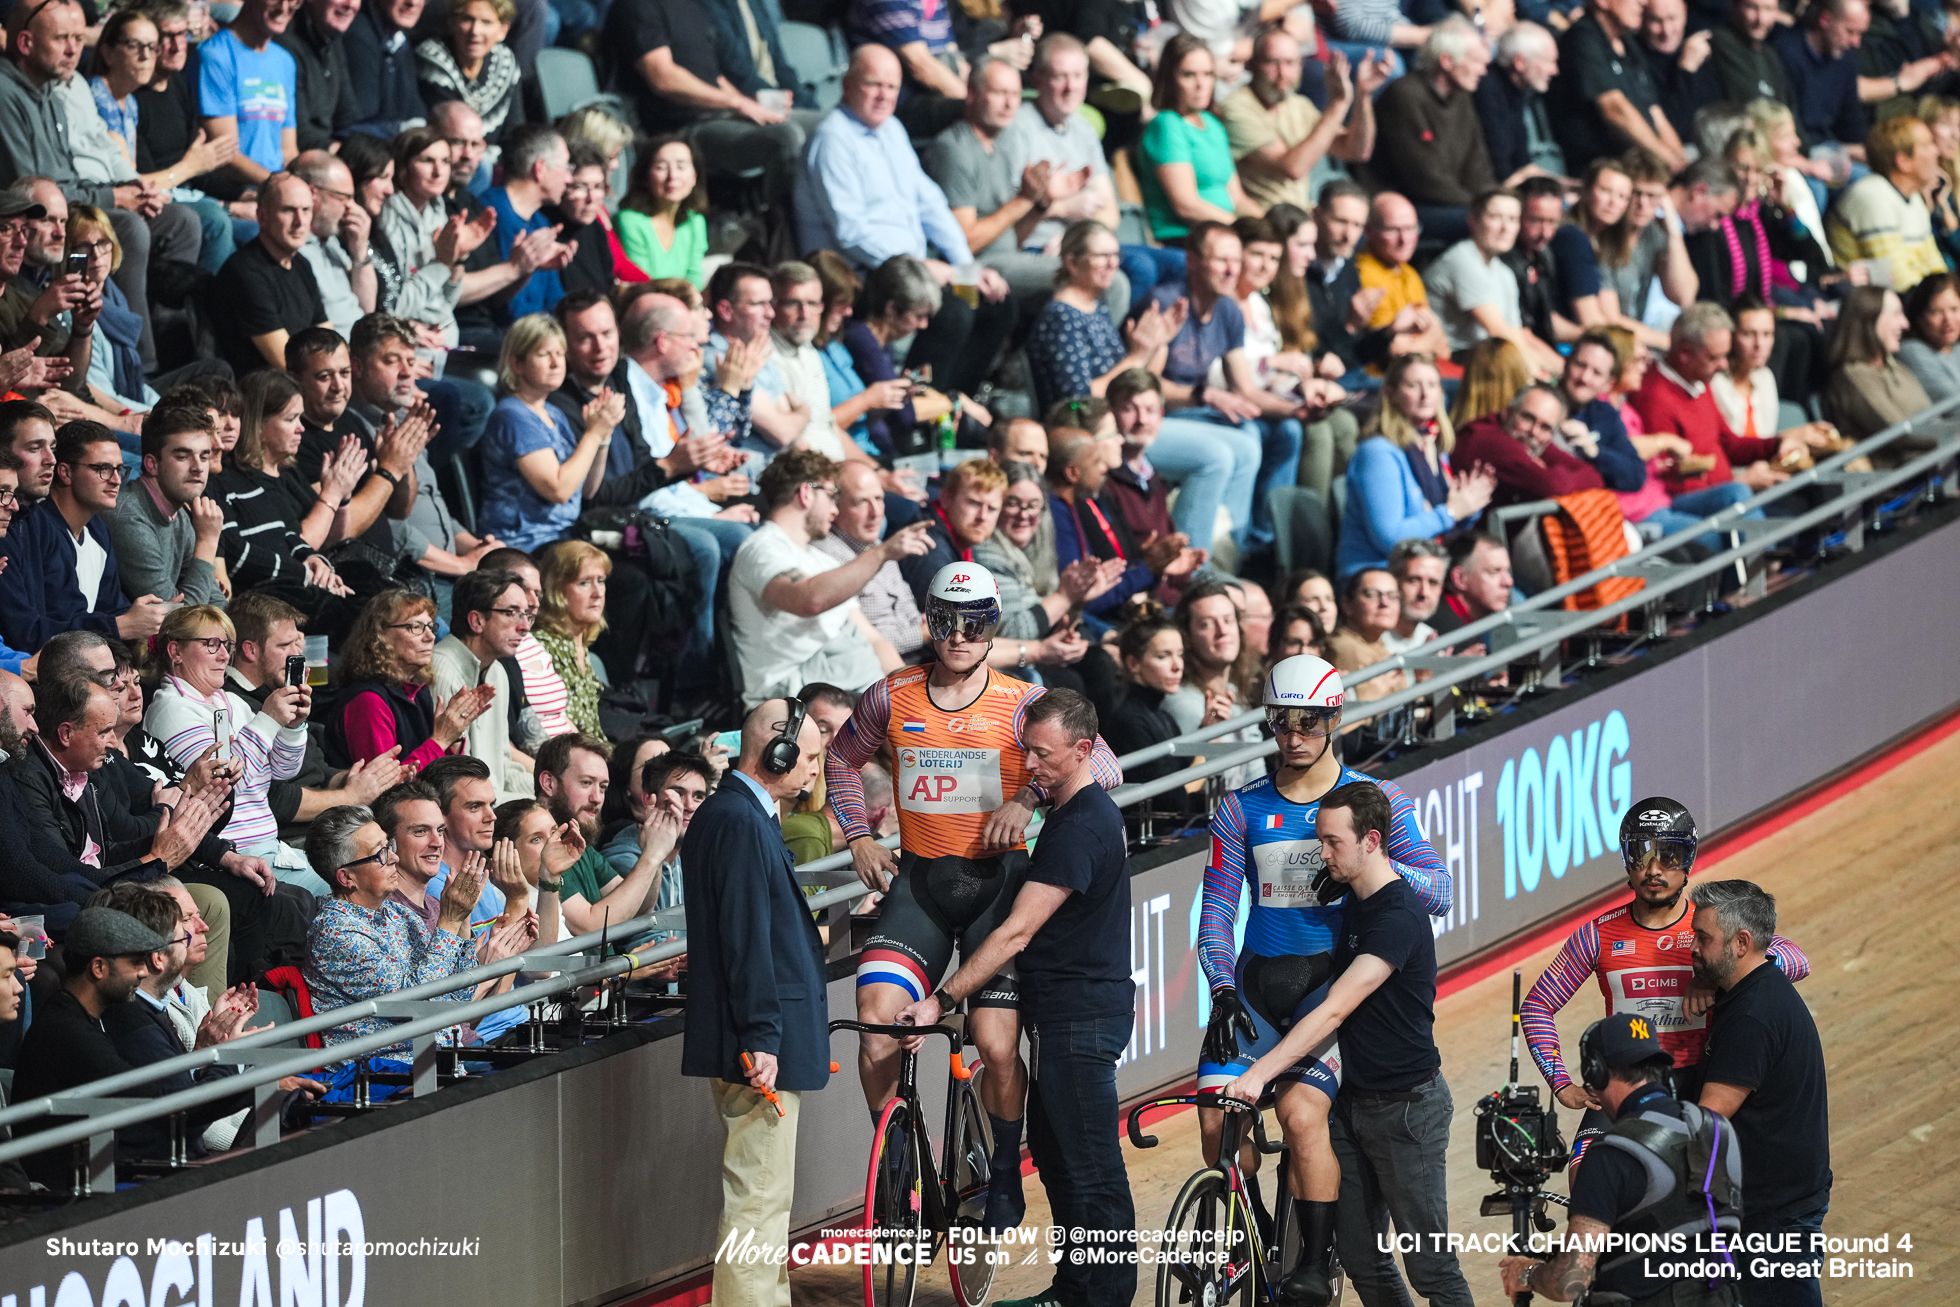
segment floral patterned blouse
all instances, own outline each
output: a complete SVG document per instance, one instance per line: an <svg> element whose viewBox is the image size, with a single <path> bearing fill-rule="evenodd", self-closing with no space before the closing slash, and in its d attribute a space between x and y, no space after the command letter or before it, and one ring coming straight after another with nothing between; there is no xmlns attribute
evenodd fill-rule
<svg viewBox="0 0 1960 1307"><path fill-rule="evenodd" d="M473 940L436 929L400 902L387 901L378 909L365 908L339 896L322 901L308 932L308 957L302 969L316 1012L360 1002L451 975L476 965ZM400 1024L407 1019L370 1016L322 1032L325 1044L345 1042ZM369 1056L407 1058L411 1045L408 1041L370 1052ZM446 1001L466 1001L473 991L468 986L438 997Z"/></svg>
<svg viewBox="0 0 1960 1307"><path fill-rule="evenodd" d="M565 684L569 695L566 711L571 722L579 731L596 738L607 738L599 717L598 702L601 685L587 658L570 639L539 628L534 635L550 656L554 669Z"/></svg>

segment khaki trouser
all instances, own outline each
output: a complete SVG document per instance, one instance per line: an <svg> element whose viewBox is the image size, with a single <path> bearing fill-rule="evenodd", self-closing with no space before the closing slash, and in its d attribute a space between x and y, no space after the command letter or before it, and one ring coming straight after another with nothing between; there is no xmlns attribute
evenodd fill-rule
<svg viewBox="0 0 1960 1307"><path fill-rule="evenodd" d="M711 1091L726 1134L722 1170L723 1205L716 1235L717 1250L734 1249L733 1255L718 1250L714 1271L711 1302L717 1307L789 1307L788 1245L800 1093L778 1090L785 1116L746 1084L710 1079Z"/></svg>

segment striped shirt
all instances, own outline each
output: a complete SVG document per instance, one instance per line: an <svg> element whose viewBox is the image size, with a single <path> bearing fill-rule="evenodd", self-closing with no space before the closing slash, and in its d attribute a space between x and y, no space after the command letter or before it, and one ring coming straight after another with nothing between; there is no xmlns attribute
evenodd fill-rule
<svg viewBox="0 0 1960 1307"><path fill-rule="evenodd" d="M317 552L299 536L299 523L318 498L293 467L284 468L276 478L260 470L232 464L211 479L209 494L220 501L225 517L219 548L236 593L275 581L297 584L305 582L304 559Z"/></svg>
<svg viewBox="0 0 1960 1307"><path fill-rule="evenodd" d="M305 758L307 732L304 724L282 729L275 719L235 693L223 691L207 696L179 677L166 675L153 697L143 721L145 731L160 742L171 760L186 770L222 735L229 740L230 753L244 762L244 773L233 789L233 814L221 833L242 854L271 858L278 850L278 823L266 799L272 780L290 780L298 775Z"/></svg>
<svg viewBox="0 0 1960 1307"><path fill-rule="evenodd" d="M545 738L569 734L577 729L569 718L570 691L557 670L549 653L534 634L527 634L514 655L523 673L524 691L530 706L536 713Z"/></svg>

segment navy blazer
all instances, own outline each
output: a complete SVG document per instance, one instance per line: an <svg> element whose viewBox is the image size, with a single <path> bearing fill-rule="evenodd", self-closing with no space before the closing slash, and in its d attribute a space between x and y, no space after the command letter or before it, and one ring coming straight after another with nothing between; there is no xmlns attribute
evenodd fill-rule
<svg viewBox="0 0 1960 1307"><path fill-rule="evenodd" d="M822 943L774 814L765 810L752 789L731 773L696 813L681 844L689 965L682 1074L745 1083L741 1051L772 1053L779 1059L777 1088L795 1091L822 1090L829 1077L828 1009Z"/></svg>
<svg viewBox="0 0 1960 1307"><path fill-rule="evenodd" d="M90 518L84 529L105 551L107 558L91 612L84 605L76 574L77 545L51 496L32 504L17 515L6 537L0 540L0 554L12 562L0 576L0 634L16 649L37 650L53 635L70 630L91 629L116 638L116 619L130 608L120 583L116 552L106 524L100 516ZM132 493L146 493L140 487L129 486Z"/></svg>

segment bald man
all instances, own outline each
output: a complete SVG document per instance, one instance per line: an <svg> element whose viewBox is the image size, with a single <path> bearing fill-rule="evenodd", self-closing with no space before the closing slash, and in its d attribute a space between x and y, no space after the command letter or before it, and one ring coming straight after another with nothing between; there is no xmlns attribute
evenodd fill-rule
<svg viewBox="0 0 1960 1307"><path fill-rule="evenodd" d="M1422 230L1415 207L1405 196L1386 190L1372 200L1365 232L1365 248L1355 261L1364 295L1381 292L1372 310L1368 329L1374 330L1395 325L1397 330L1390 344L1390 354L1425 352L1439 359L1448 359L1449 345L1439 319L1431 309L1422 278L1410 262Z"/></svg>
<svg viewBox="0 0 1960 1307"><path fill-rule="evenodd" d="M828 1013L822 944L780 831L780 805L796 803L815 783L823 758L821 730L795 700L770 699L756 707L743 722L740 755L696 813L680 845L688 923L689 985L681 1074L706 1079L724 1128L723 1205L715 1244L752 1237L761 1257L716 1259L712 1301L749 1307L790 1307L787 1252L801 1092L823 1089L829 1076Z"/></svg>
<svg viewBox="0 0 1960 1307"><path fill-rule="evenodd" d="M902 77L898 55L875 43L855 49L843 85L841 104L823 117L803 155L796 195L799 248L837 250L864 274L898 254L923 258L941 287L950 287L975 258L943 191L923 170L905 127L894 118ZM973 276L978 285L977 308L949 292L925 329L917 334L904 363L909 369L931 365L935 385L944 392L977 393L1016 319L1006 281L994 269L982 268Z"/></svg>
<svg viewBox="0 0 1960 1307"><path fill-rule="evenodd" d="M257 196L258 237L237 249L212 283L210 302L227 306L229 311L212 317L219 352L239 377L266 367L285 368L285 345L291 335L309 326L332 327L311 267L299 252L311 237L315 205L312 187L301 178L282 171L265 181Z"/></svg>
<svg viewBox="0 0 1960 1307"><path fill-rule="evenodd" d="M314 204L309 237L298 252L311 269L330 323L344 337L351 336L354 322L376 308L378 278L367 249L372 218L363 206L351 199L354 189L351 171L337 156L323 149L303 151L291 164L292 174L308 184Z"/></svg>
<svg viewBox="0 0 1960 1307"><path fill-rule="evenodd" d="M995 422L990 439L988 458L1004 466L1012 461L1028 463L1045 476L1048 466L1050 449L1047 431L1038 421L1030 418L1014 418L1003 422Z"/></svg>

